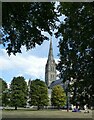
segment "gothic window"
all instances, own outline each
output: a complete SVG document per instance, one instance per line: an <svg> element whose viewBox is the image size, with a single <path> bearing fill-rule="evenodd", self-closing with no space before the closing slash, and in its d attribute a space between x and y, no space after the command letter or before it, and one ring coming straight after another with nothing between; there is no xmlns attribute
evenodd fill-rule
<svg viewBox="0 0 94 120"><path fill-rule="evenodd" d="M53 71L53 67L51 65L51 71Z"/></svg>
<svg viewBox="0 0 94 120"><path fill-rule="evenodd" d="M51 73L51 81L53 79L53 75Z"/></svg>
<svg viewBox="0 0 94 120"><path fill-rule="evenodd" d="M51 71L54 72L55 70L54 66L51 66Z"/></svg>

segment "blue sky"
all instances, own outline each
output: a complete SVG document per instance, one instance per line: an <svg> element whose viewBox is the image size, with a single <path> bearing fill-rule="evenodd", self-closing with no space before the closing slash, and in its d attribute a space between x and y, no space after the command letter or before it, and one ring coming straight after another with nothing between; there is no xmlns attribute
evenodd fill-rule
<svg viewBox="0 0 94 120"><path fill-rule="evenodd" d="M15 77L20 76L24 76L24 78L28 81L30 79L32 80L38 78L44 81L45 79L45 65L47 60L49 49L49 47L50 41L46 41L46 39L41 46L38 46L38 44L35 48L28 51L26 51L24 45L22 48L22 54L17 53L17 55L16 56L12 55L11 54L10 58L6 52L5 48L1 45L0 48L1 49L0 52L0 77L4 79L9 85L10 83L14 76ZM57 39L53 36L52 38L53 52L54 57L57 64L57 62L59 57L58 56L59 50L57 46L58 46L58 43L59 39ZM51 39L51 36L48 35L47 36Z"/></svg>

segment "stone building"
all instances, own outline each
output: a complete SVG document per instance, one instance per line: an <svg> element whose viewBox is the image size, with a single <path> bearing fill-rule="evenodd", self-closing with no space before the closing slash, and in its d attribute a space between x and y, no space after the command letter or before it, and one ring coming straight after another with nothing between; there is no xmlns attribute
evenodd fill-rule
<svg viewBox="0 0 94 120"><path fill-rule="evenodd" d="M53 55L52 41L51 39L50 44L49 52L47 62L45 68L45 82L49 89L50 84L54 81L56 80L56 65Z"/></svg>

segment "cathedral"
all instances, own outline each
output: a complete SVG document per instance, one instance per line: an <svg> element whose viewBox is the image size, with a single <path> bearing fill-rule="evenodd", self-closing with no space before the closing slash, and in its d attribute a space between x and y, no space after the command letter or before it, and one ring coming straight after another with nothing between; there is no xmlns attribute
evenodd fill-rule
<svg viewBox="0 0 94 120"><path fill-rule="evenodd" d="M48 57L47 62L45 66L45 82L48 88L49 103L50 106L51 104L51 96L52 88L57 85L59 85L63 87L65 91L67 87L66 84L65 85L62 81L62 79L57 79L56 76L57 76L56 69L56 65L53 54L52 41L51 39L50 42ZM69 103L69 100L68 101Z"/></svg>
<svg viewBox="0 0 94 120"><path fill-rule="evenodd" d="M50 92L49 91L51 91L52 87L56 85L60 85L64 88L65 87L64 84L63 84L61 79L58 79L57 81L56 76L57 76L56 69L56 64L54 58L53 53L52 40L50 40L50 43L48 57L47 62L45 66L45 82L48 88L48 91L50 95Z"/></svg>
<svg viewBox="0 0 94 120"><path fill-rule="evenodd" d="M55 81L56 81L56 65L53 55L52 41L51 39L50 44L49 52L47 62L45 68L45 82L48 87L49 88L52 82Z"/></svg>
<svg viewBox="0 0 94 120"><path fill-rule="evenodd" d="M45 82L48 88L49 103L50 106L51 104L51 96L52 88L57 85L60 85L64 88L65 87L61 79L60 79L57 80L56 75L57 77L56 69L56 65L53 54L52 40L50 40L50 43L48 57L47 62L45 66Z"/></svg>

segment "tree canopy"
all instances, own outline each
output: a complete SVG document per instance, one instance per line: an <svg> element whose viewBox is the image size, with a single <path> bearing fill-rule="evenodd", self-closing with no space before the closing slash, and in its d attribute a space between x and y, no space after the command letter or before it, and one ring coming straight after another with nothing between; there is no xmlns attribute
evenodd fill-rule
<svg viewBox="0 0 94 120"><path fill-rule="evenodd" d="M0 105L2 106L6 106L8 103L8 87L6 81L4 81L1 77L0 80Z"/></svg>
<svg viewBox="0 0 94 120"><path fill-rule="evenodd" d="M27 89L27 85L24 77L20 76L18 77L14 77L12 81L11 82L11 86L10 87L11 91L10 102L11 106L14 106L15 108L16 111L17 109L17 107L25 107L26 106L27 98L27 91L28 93Z"/></svg>
<svg viewBox="0 0 94 120"><path fill-rule="evenodd" d="M6 91L4 90L8 87L6 82L1 78L0 79L0 89L1 87L0 92L2 91Z"/></svg>
<svg viewBox="0 0 94 120"><path fill-rule="evenodd" d="M58 69L60 72L62 78L63 76L64 81L68 80L72 81L71 80L72 77L74 82L73 88L74 86L74 101L76 100L80 101L84 101L84 104L88 103L89 104L94 105L93 103L94 97L94 88L93 90L94 79L93 75L94 71L94 22L93 24L94 18L94 2L92 3L61 3L59 9L66 17L64 21L59 27L58 32L56 35L57 37L62 35L63 39L61 39L59 43L60 57L60 61L58 65ZM93 102L89 102L90 99Z"/></svg>
<svg viewBox="0 0 94 120"><path fill-rule="evenodd" d="M64 89L59 85L57 85L52 88L51 98L51 102L52 106L57 106L59 110L61 106L62 108L65 104L66 106L66 95Z"/></svg>
<svg viewBox="0 0 94 120"><path fill-rule="evenodd" d="M30 98L30 105L33 105L38 107L38 111L42 106L43 109L43 107L48 105L49 100L48 99L48 90L46 84L42 81L38 79L31 81L30 88L30 96L29 94Z"/></svg>
<svg viewBox="0 0 94 120"><path fill-rule="evenodd" d="M40 2L6 2L2 3L2 26L6 34L9 34L4 38L3 39L4 43L7 43L7 51L10 56L11 53L16 54L17 52L21 52L21 46L25 45L27 50L32 48L36 46L36 44L41 45L43 41L48 39L47 36L43 35L42 36L42 31L47 32L50 34L52 33L51 30L52 30L56 27L55 23L57 19L58 20L57 16L58 16L55 11L55 3L51 2L46 3Z"/></svg>

